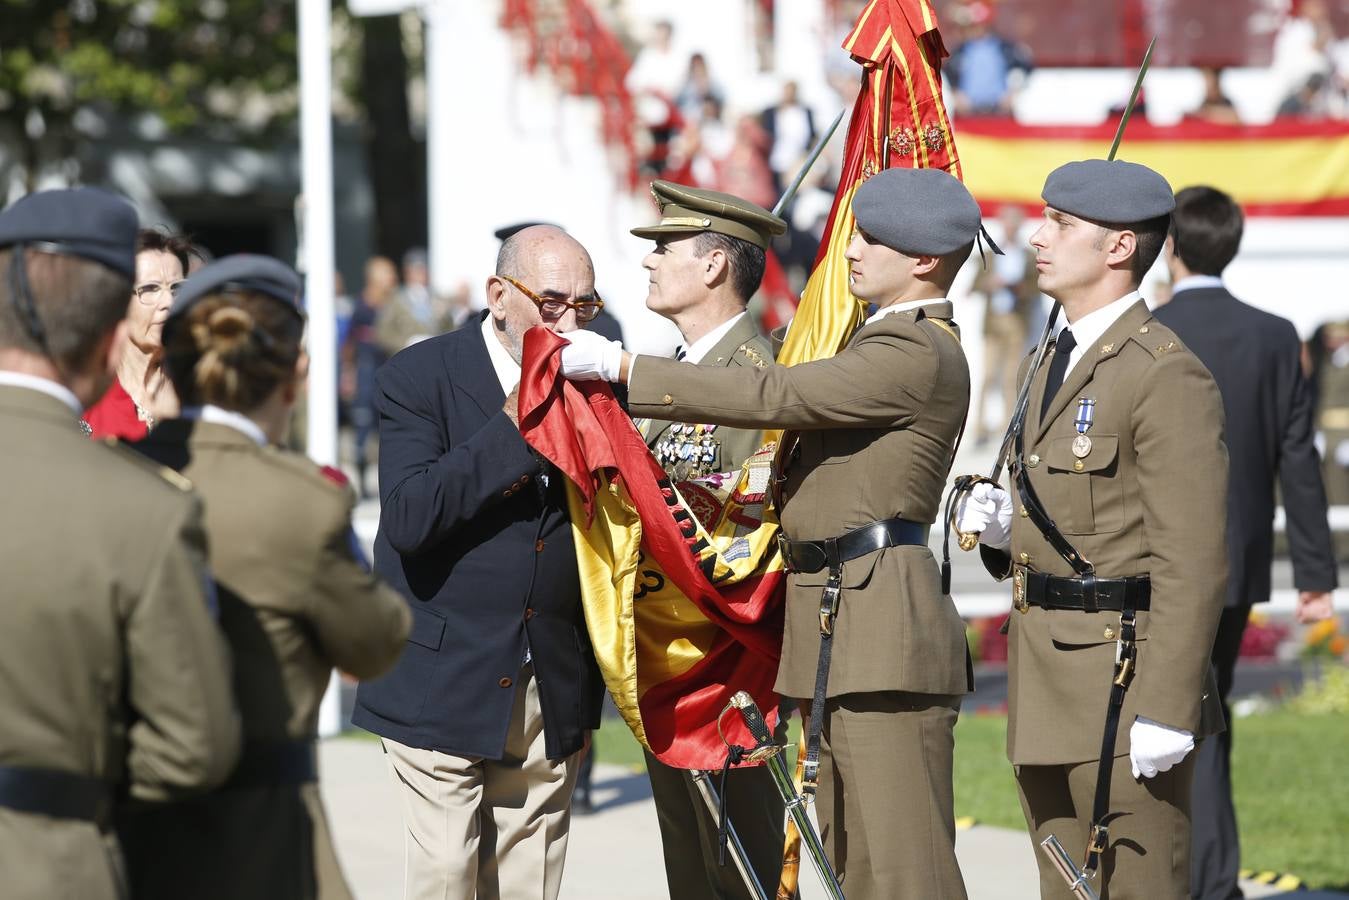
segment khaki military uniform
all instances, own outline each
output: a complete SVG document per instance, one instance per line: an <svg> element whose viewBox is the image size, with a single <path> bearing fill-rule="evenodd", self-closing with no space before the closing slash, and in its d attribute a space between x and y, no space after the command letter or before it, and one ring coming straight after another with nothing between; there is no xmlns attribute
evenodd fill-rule
<svg viewBox="0 0 1349 900"><path fill-rule="evenodd" d="M646 760L661 833L669 895L689 900L751 897L733 861L718 865L718 828L689 773L660 763L648 750ZM642 419L637 423L654 455L673 480L680 481L717 472L737 471L762 445L762 429L720 428L714 424L677 423L658 419ZM771 891L780 876L784 838L784 804L768 773L757 767L731 770L727 779L727 811L762 886ZM763 369L773 362L770 342L758 332L749 316L742 316L696 365L707 367Z"/></svg>
<svg viewBox="0 0 1349 900"><path fill-rule="evenodd" d="M411 623L406 603L356 559L350 523L353 504L351 489L328 480L310 460L283 450L261 447L239 430L222 424L176 420L159 425L138 448L150 457L180 468L202 494L213 569L219 586L221 625L235 656L234 686L243 719L245 743L242 765L224 789L192 802L163 810L131 810L121 819L132 885L137 897L350 898L337 862L315 781L277 773L276 747L312 754L319 706L334 667L359 678L375 677L392 665L402 649Z"/></svg>
<svg viewBox="0 0 1349 900"><path fill-rule="evenodd" d="M83 437L76 415L58 399L35 390L0 385L0 430L6 445L0 475L0 531L5 585L0 623L0 768L47 769L104 783L109 801L118 783L132 799L150 802L173 800L220 783L229 773L238 753L239 725L230 694L228 654L210 614L200 504L177 475L168 478L135 454ZM120 850L103 812L92 821L20 812L0 805L0 894L16 900L92 900L125 896Z"/></svg>
<svg viewBox="0 0 1349 900"><path fill-rule="evenodd" d="M941 589L938 566L926 545L886 548L843 564L843 593L835 626L817 810L828 851L851 900L914 896L956 898L966 895L955 858L951 788L952 732L961 695L972 688L963 621ZM952 323L950 302L935 301L920 308L890 314L859 329L844 350L829 360L750 371L696 367L640 356L628 385L632 412L749 428L784 427L797 431L781 494L780 517L784 534L792 540L822 540L893 516L928 524L936 519L955 444L969 405L969 371ZM818 610L827 572L790 575L782 656L776 688L783 695L801 698L813 693L820 642Z"/></svg>
<svg viewBox="0 0 1349 900"><path fill-rule="evenodd" d="M719 428L715 423L683 423L653 418L639 419L636 423L653 455L674 481L681 481L713 473L735 471L762 446L762 432L758 429ZM745 315L711 348L698 365L717 367L762 369L773 362L773 351L770 341L758 332L749 316Z"/></svg>
<svg viewBox="0 0 1349 900"><path fill-rule="evenodd" d="M1137 613L1137 671L1125 697L1116 744L1111 811L1126 813L1113 821L1102 870L1112 898L1189 896L1189 779L1194 753L1172 770L1140 783L1131 778L1128 731L1137 715L1195 734L1196 740L1221 729L1222 716L1208 661L1225 594L1227 454L1222 441L1223 415L1220 394L1207 369L1140 301L1128 309L1067 373L1041 423L1041 405L1049 364L1043 364L1031 383L1023 457L1030 482L1048 514L1080 554L1094 564L1098 578L1151 577L1151 610ZM1009 637L1009 715L1007 753L1016 771L1028 823L1037 842L1052 831L1076 859L1086 846L1104 719L1114 671L1120 612L1030 609L1011 614ZM1026 517L1015 489L1011 555L983 548L984 559L995 576L1006 577L1012 564L1057 576L1073 576L1073 570ZM1080 399L1095 400L1088 453L1074 452ZM1038 854L1043 897L1069 897L1063 878ZM1020 609L1021 585L1015 583L1014 600Z"/></svg>
<svg viewBox="0 0 1349 900"><path fill-rule="evenodd" d="M1327 359L1320 368L1318 390L1318 406L1316 417L1317 428L1324 440L1323 475L1328 502L1332 505L1349 504L1349 467L1344 461L1349 454L1349 365L1336 365Z"/></svg>

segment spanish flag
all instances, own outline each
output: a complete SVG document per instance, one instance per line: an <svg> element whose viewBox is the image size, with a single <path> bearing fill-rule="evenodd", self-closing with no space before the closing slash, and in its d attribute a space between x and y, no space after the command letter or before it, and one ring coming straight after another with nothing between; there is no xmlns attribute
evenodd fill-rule
<svg viewBox="0 0 1349 900"><path fill-rule="evenodd" d="M1349 122L1280 119L1264 125L1232 125L1186 120L1171 126L1153 126L1134 117L1121 156L1159 171L1175 189L1203 183L1228 192L1250 216L1339 216L1349 214ZM1049 171L1066 162L1099 156L1101 146L1108 146L1117 127L1113 121L1095 126L1027 126L1005 119L961 119L962 147L971 172L966 184L988 214L1005 204L1018 204L1038 214L1044 205L1038 193Z"/></svg>
<svg viewBox="0 0 1349 900"><path fill-rule="evenodd" d="M753 744L738 715L721 716L735 691L748 691L774 726L776 706L773 690L781 644L785 574L777 546L778 523L769 488L782 434L766 432L764 447L738 471L673 485L653 458L607 384L565 382L558 373L562 338L538 327L526 334L519 405L521 430L527 441L566 476L588 629L600 668L615 704L634 734L662 762L679 768L716 769L726 760L726 743ZM930 0L871 0L844 44L863 68L864 85L852 113L841 178L815 267L777 362L789 365L831 356L844 346L865 313L849 290L846 251L854 227L850 207L855 188L871 175L887 166L940 167L960 176L953 136L940 93L940 59L946 55Z"/></svg>

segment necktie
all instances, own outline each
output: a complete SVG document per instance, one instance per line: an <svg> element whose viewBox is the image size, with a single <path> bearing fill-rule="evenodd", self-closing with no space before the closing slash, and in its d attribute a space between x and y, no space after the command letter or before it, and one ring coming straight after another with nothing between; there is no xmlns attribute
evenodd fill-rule
<svg viewBox="0 0 1349 900"><path fill-rule="evenodd" d="M686 350L682 345L676 349L675 357L676 361L683 361L687 354Z"/></svg>
<svg viewBox="0 0 1349 900"><path fill-rule="evenodd" d="M1076 346L1076 341L1070 330L1066 328L1061 331L1056 343L1053 357L1048 371L1042 403L1041 414L1042 423L1052 401L1063 381L1067 371L1071 353Z"/></svg>

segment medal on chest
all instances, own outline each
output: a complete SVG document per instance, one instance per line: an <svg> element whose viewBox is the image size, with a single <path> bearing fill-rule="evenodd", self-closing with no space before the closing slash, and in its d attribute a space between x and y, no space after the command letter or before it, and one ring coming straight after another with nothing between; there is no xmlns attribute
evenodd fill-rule
<svg viewBox="0 0 1349 900"><path fill-rule="evenodd" d="M1077 412L1074 421L1074 425L1078 433L1071 444L1071 451L1076 458L1083 459L1092 451L1092 440L1087 434L1094 421L1094 410L1096 403L1095 399L1083 397L1079 401Z"/></svg>

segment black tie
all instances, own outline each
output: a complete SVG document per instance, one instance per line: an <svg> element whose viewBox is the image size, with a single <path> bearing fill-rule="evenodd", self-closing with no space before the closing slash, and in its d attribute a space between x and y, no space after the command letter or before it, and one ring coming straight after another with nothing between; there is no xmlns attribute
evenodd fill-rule
<svg viewBox="0 0 1349 900"><path fill-rule="evenodd" d="M683 361L687 354L687 350L681 346L676 349L675 357L676 361Z"/></svg>
<svg viewBox="0 0 1349 900"><path fill-rule="evenodd" d="M1063 381L1069 366L1069 358L1076 345L1076 341L1070 330L1066 328L1059 333L1053 357L1048 371L1042 403L1041 414L1041 422L1043 422L1052 401Z"/></svg>

